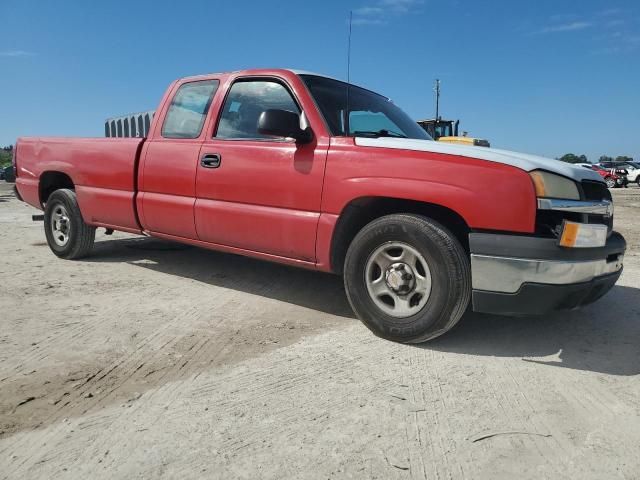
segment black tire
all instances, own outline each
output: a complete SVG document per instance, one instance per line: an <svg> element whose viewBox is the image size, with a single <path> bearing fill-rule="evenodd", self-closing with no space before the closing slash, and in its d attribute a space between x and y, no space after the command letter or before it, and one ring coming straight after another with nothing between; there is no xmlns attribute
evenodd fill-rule
<svg viewBox="0 0 640 480"><path fill-rule="evenodd" d="M356 235L347 252L344 268L345 287L350 304L358 317L377 336L390 340L405 343L421 343L437 337L447 332L458 322L468 306L471 293L471 275L468 255L453 234L440 224L426 217L407 214L395 214L382 217L368 224ZM366 269L369 258L387 242L402 242L417 251L427 263L431 277L431 291L420 310L408 317L398 318L388 314L375 303L367 288Z"/></svg>
<svg viewBox="0 0 640 480"><path fill-rule="evenodd" d="M614 179L610 177L609 177L605 179L605 182L608 188L614 188L616 187L616 183Z"/></svg>
<svg viewBox="0 0 640 480"><path fill-rule="evenodd" d="M86 224L83 219L79 208L75 192L68 189L59 189L51 194L46 203L44 219L45 234L50 248L54 254L61 258L68 259L78 259L88 255L93 247L96 229ZM64 243L59 233L57 234L52 219L55 215L62 211L66 212L68 221L65 222L68 226L66 230L67 239ZM58 235L58 241L53 237Z"/></svg>

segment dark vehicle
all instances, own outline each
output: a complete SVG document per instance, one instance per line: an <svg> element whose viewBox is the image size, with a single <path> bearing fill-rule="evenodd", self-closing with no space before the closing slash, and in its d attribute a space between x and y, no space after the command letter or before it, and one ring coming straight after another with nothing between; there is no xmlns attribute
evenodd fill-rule
<svg viewBox="0 0 640 480"><path fill-rule="evenodd" d="M4 179L7 182L11 183L15 183L15 175L13 166L9 166L2 169L0 170L2 173L0 177L0 179Z"/></svg>

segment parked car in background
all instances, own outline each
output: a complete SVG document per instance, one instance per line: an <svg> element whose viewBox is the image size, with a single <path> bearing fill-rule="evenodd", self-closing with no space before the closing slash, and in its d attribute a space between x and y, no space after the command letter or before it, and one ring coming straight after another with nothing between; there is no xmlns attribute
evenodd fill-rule
<svg viewBox="0 0 640 480"><path fill-rule="evenodd" d="M608 188L613 188L625 186L628 182L626 176L617 174L612 171L604 169L598 165L594 164L588 164L582 163L580 164L576 164L583 167L594 171L602 177L606 184Z"/></svg>
<svg viewBox="0 0 640 480"><path fill-rule="evenodd" d="M637 183L640 187L640 163L636 162L602 162L598 164L598 165L605 169L616 169L616 174L618 169L624 169L627 173L627 177L628 181L632 183Z"/></svg>
<svg viewBox="0 0 640 480"><path fill-rule="evenodd" d="M4 180L5 177L4 172L4 168L0 168L0 180Z"/></svg>
<svg viewBox="0 0 640 480"><path fill-rule="evenodd" d="M18 192L27 203L44 210L44 232L53 254L66 259L82 258L91 252L97 227L145 235L342 275L348 299L359 319L378 336L406 343L420 343L445 333L455 325L469 306L477 312L505 314L542 314L592 303L611 289L621 274L626 242L613 228L613 206L611 194L597 173L562 162L519 153L435 141L386 96L327 77L288 69L238 71L179 79L167 89L145 138L19 138L15 147Z"/></svg>
<svg viewBox="0 0 640 480"><path fill-rule="evenodd" d="M15 182L15 175L14 168L13 166L9 166L2 169L2 179L3 179L7 182L11 183Z"/></svg>
<svg viewBox="0 0 640 480"><path fill-rule="evenodd" d="M606 169L596 165L595 168L603 170L611 174L615 177L615 183L616 181L615 187L627 187L629 182L628 177L628 171L624 168L619 167Z"/></svg>

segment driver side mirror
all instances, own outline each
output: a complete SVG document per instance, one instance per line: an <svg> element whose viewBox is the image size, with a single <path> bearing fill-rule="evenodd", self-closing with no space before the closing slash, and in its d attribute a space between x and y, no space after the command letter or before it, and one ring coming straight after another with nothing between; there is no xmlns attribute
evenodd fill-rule
<svg viewBox="0 0 640 480"><path fill-rule="evenodd" d="M300 115L290 111L275 109L270 109L261 113L258 120L257 129L258 133L265 135L294 138L296 142L301 144L308 143L312 140L313 134L310 127L303 129L300 126Z"/></svg>

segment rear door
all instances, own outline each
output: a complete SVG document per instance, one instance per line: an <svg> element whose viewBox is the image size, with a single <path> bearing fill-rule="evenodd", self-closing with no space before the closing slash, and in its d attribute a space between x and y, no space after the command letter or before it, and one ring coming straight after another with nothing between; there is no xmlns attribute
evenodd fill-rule
<svg viewBox="0 0 640 480"><path fill-rule="evenodd" d="M141 165L142 174L138 200L139 212L145 230L186 238L197 239L194 219L195 187L196 170L199 164L199 152L204 139L203 127L213 98L219 86L219 79L193 80L175 85L171 102L158 112L159 118L164 118L162 125L157 125L151 137L146 142Z"/></svg>
<svg viewBox="0 0 640 480"><path fill-rule="evenodd" d="M328 144L315 138L311 143L301 145L290 139L269 137L257 133L257 122L261 113L268 109L281 109L301 113L301 103L285 80L272 77L243 77L234 80L220 109L217 125L214 129L212 138L207 138L202 145L201 160L197 170L195 216L197 232L200 239L212 243L304 261L316 262L315 248L316 232L320 209L324 169Z"/></svg>

